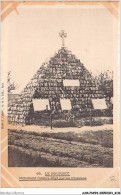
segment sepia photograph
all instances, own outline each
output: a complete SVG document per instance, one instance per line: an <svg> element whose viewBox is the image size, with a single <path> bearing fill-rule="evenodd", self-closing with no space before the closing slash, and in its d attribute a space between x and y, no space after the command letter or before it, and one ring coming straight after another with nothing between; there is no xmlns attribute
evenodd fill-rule
<svg viewBox="0 0 121 195"><path fill-rule="evenodd" d="M8 168L37 168L91 168L97 170L100 168L115 168L114 155L115 147L115 139L114 132L116 132L116 119L118 122L118 102L116 89L117 85L118 51L118 29L119 21L115 12L108 8L107 4L98 2L94 3L76 4L68 3L42 4L24 1L26 2L15 2L8 16L4 15L6 7L3 3L2 32L2 48L3 56L2 67L6 67L4 73L4 79L3 86L5 87L6 99L7 141L7 164ZM113 9L118 7L116 3L112 3ZM11 2L7 6L11 7Z"/></svg>

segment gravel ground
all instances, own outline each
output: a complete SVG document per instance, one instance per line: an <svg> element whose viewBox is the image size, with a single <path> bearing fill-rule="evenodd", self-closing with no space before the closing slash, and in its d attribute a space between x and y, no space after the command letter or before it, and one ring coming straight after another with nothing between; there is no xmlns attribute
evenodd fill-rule
<svg viewBox="0 0 121 195"><path fill-rule="evenodd" d="M23 130L31 132L31 131L34 132L46 132L53 133L64 132L68 132L81 133L83 131L98 131L113 130L113 125L111 124L107 124L109 125L96 126L90 127L92 126L84 126L79 128L77 127L60 128L53 128L52 131L50 127L39 126L35 125L28 125L24 126L16 125L17 126L9 125L8 129L9 128L10 129L14 129L19 130L17 131Z"/></svg>

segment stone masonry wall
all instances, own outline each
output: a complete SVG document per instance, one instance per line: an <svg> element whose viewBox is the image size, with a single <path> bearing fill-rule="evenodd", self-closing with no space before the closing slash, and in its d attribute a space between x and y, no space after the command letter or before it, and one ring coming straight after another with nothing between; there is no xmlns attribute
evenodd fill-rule
<svg viewBox="0 0 121 195"><path fill-rule="evenodd" d="M85 111L85 108L87 111L92 107L91 98L102 98L106 97L102 93L97 87L93 78L89 72L77 58L69 51L65 48L61 48L55 55L54 57L50 58L49 62L47 64L43 64L34 76L27 85L26 87L19 96L18 98L17 98L9 105L8 112L9 121L15 123L21 123L26 124L29 119L30 116L31 118L31 113L35 111L33 111L32 99L35 98L44 98L42 99L48 98L50 102L51 111L52 110L54 110L56 114L57 113L61 113L60 97L61 98L66 98L70 99L73 111L75 109L76 109L80 111ZM63 79L79 79L80 85L79 87L64 87L63 83Z"/></svg>

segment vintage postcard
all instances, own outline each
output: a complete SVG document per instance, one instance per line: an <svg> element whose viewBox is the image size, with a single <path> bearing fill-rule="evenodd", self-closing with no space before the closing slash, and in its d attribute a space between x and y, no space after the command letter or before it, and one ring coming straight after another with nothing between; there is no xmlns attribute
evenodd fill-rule
<svg viewBox="0 0 121 195"><path fill-rule="evenodd" d="M19 1L1 1L1 74L2 78L1 83L1 184L2 188L119 188L119 2L96 1L82 2L77 1L73 2Z"/></svg>

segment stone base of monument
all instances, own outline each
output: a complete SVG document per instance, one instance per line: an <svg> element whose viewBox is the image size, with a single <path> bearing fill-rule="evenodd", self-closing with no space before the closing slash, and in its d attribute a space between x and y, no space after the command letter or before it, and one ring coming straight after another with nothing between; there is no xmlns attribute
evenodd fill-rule
<svg viewBox="0 0 121 195"><path fill-rule="evenodd" d="M86 117L88 118L76 118L72 120L73 119L68 118L68 120L65 120L65 118L57 119L53 119L52 122L52 126L56 128L62 128L71 127L75 127L90 126L90 117ZM113 124L113 117L92 117L91 122L91 126L99 126L107 124ZM33 125L41 126L50 127L51 124L49 123L51 122L50 119L45 119L47 120L35 120L33 121Z"/></svg>

